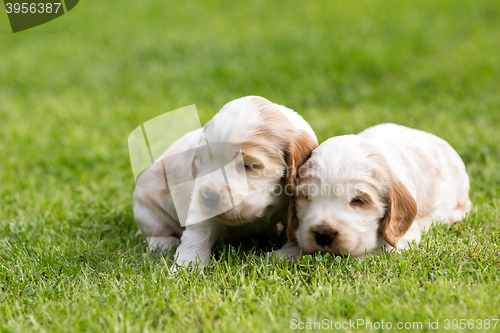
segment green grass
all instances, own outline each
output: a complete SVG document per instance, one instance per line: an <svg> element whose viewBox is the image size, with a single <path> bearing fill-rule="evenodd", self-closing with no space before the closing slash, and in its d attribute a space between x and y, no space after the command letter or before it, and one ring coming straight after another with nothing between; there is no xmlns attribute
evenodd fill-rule
<svg viewBox="0 0 500 333"><path fill-rule="evenodd" d="M444 320L500 318L500 7L497 0L317 1L197 1L179 2L111 0L107 1L83 1L68 14L48 24L12 35L5 13L0 15L0 332L56 331L132 332L237 331L273 332L290 330L290 320L309 321L363 319L391 322L438 321L443 331ZM219 243L214 251L214 263L201 275L185 272L170 277L167 270L171 259L159 253L149 253L133 221L131 199L134 183L128 155L127 136L136 126L152 117L186 105L196 104L204 124L225 102L246 95L260 95L299 111L317 132L320 141L339 134L354 133L377 123L393 122L432 132L450 142L464 159L471 177L474 210L461 225L433 227L419 246L400 255L390 254L361 261L308 256L297 264L267 262L265 252L284 243L284 236L276 233L242 243Z"/></svg>

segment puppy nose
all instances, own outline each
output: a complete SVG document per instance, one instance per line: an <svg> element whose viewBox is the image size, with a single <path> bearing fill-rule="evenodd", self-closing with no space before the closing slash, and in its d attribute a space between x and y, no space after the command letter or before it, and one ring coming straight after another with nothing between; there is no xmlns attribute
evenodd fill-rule
<svg viewBox="0 0 500 333"><path fill-rule="evenodd" d="M205 190L203 191L202 192L202 196L204 200L206 206L213 209L214 208L216 208L219 202L220 196L220 194L215 192L212 190Z"/></svg>
<svg viewBox="0 0 500 333"><path fill-rule="evenodd" d="M327 232L329 231L324 232L314 231L314 236L316 243L320 245L321 246L327 246L331 245L337 233L335 232Z"/></svg>

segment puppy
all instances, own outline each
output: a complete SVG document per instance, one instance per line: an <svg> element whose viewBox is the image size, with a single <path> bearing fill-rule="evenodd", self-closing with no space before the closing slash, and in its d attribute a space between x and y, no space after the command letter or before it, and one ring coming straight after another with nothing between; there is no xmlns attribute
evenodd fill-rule
<svg viewBox="0 0 500 333"><path fill-rule="evenodd" d="M304 254L319 252L362 257L366 254L378 254L384 249L406 249L412 241L419 244L422 232L434 222L453 223L462 220L472 206L468 196L470 186L464 163L454 149L445 141L431 134L392 124L384 124L370 128L359 134L332 138L322 143L300 169L295 199L291 202L288 229L289 239L297 244Z"/></svg>
<svg viewBox="0 0 500 333"><path fill-rule="evenodd" d="M285 189L294 190L296 168L308 158L312 150L317 147L317 139L312 129L303 118L292 110L259 97L249 96L228 103L201 129L188 133L171 145L163 155L138 178L133 197L133 208L135 220L142 234L146 236L150 249L160 248L167 251L179 244L175 255L177 264L183 266L193 262L202 267L209 263L212 248L217 239L224 237L246 237L267 231L281 221L286 222L288 218L287 211L290 198ZM246 176L244 184L237 176L229 189L226 174L213 172L213 161L225 154L235 154L234 148L213 149L217 143L232 143L241 151L242 161L233 160L235 173ZM170 172L169 182L183 182L183 191L174 200L171 189L167 183L163 189L155 185L165 183L165 162ZM190 213L184 228L179 221L180 210ZM190 224L192 216L206 216L211 213L213 217ZM192 149L206 144L208 149ZM220 207L232 207L225 211ZM186 177L192 179L185 182Z"/></svg>

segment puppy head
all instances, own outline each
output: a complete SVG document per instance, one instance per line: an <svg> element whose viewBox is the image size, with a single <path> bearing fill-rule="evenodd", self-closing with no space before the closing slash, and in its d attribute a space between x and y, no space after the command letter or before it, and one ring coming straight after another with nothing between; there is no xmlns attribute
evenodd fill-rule
<svg viewBox="0 0 500 333"><path fill-rule="evenodd" d="M204 136L209 147L222 143L231 143L236 145L219 146L222 149L205 149L196 153L193 162L193 171L207 176L195 178L192 203L194 209L206 212L217 212L216 218L228 225L239 225L264 216L288 205L288 196L293 194L297 167L305 160L317 145L316 138L305 129L295 127L283 113L292 114L298 124L306 124L312 134L312 131L301 117L293 111L272 103L261 97L250 97L235 100L225 105L204 127ZM224 170L235 170L233 175L220 172L208 172L206 168L213 168L213 160L230 160L230 167ZM271 205L277 208L268 210ZM234 146L240 148L235 151ZM233 158L238 155L242 158Z"/></svg>
<svg viewBox="0 0 500 333"><path fill-rule="evenodd" d="M290 204L289 229L304 253L329 252L339 255L349 253L354 256L361 256L379 246L382 239L395 248L399 239L404 235L411 226L417 214L416 202L406 188L394 174L380 151L363 138L356 136L344 136L330 139L323 143L312 153L311 157L300 169L295 201Z"/></svg>

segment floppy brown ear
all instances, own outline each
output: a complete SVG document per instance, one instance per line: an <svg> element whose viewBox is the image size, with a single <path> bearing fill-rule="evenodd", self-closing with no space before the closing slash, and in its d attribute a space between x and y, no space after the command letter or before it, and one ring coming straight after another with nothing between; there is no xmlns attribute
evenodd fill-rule
<svg viewBox="0 0 500 333"><path fill-rule="evenodd" d="M299 225L299 222L296 215L295 202L295 198L296 180L299 172L299 168L308 160L312 152L318 145L312 137L304 131L300 131L299 134L293 137L289 137L288 141L288 145L285 158L287 166L285 177L286 183L286 193L292 193L289 204L288 213L287 236L290 241L297 244L296 236L295 235Z"/></svg>
<svg viewBox="0 0 500 333"><path fill-rule="evenodd" d="M287 167L285 175L286 184L288 189L294 192L295 190L297 176L300 166L305 163L310 156L312 152L318 145L314 139L306 132L302 130L298 130L296 135L291 134L288 138L288 143L285 152L285 159Z"/></svg>
<svg viewBox="0 0 500 333"><path fill-rule="evenodd" d="M290 197L290 199L288 211L288 213L287 236L288 240L296 244L297 244L296 233L297 230L299 226L299 222L296 214L295 201L295 196Z"/></svg>
<svg viewBox="0 0 500 333"><path fill-rule="evenodd" d="M404 236L409 229L416 218L418 209L416 202L404 184L398 178L393 178L390 182L388 188L387 207L386 214L380 225L380 231L385 240L393 247L396 249L398 241Z"/></svg>

